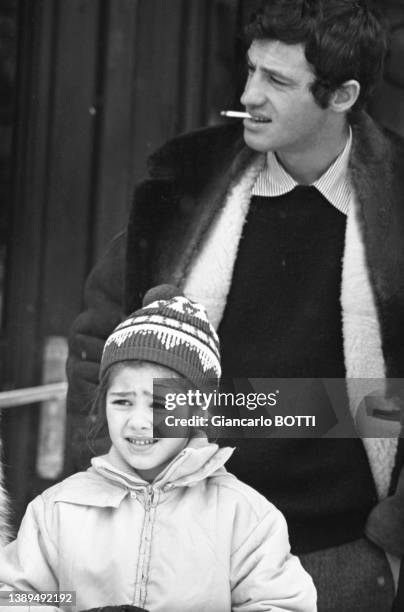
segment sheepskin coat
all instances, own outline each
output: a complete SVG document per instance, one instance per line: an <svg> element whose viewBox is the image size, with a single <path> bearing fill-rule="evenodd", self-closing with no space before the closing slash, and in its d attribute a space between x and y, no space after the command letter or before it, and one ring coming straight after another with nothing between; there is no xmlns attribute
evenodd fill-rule
<svg viewBox="0 0 404 612"><path fill-rule="evenodd" d="M161 282L177 284L191 297L201 299L205 290L209 292L207 308L214 323L218 325L225 305L240 236L251 196L251 189L264 159L245 145L239 123L199 130L173 139L149 159L149 178L137 186L127 231L117 237L91 274L86 289L87 308L77 319L72 330L68 371L70 380L69 407L76 444L80 445L78 424L90 393L96 382L103 341L125 314L139 307L144 293L152 286ZM388 379L404 377L404 145L401 139L382 130L364 112L352 117L353 143L349 167L350 177L355 193L355 205L348 216L342 277L341 307L342 311L346 373L348 378ZM397 439L364 441L380 497L384 497L394 484L403 459L401 448L397 454ZM396 407L399 393L390 379L387 384L387 395L396 396L392 406ZM209 245L216 247L221 242L226 245L226 254L214 252Z"/></svg>

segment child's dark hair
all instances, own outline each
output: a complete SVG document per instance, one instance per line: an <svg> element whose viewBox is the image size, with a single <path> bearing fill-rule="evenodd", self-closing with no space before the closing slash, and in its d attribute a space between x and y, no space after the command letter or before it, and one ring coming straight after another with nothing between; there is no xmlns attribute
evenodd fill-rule
<svg viewBox="0 0 404 612"><path fill-rule="evenodd" d="M122 362L112 366L105 372L96 388L89 415L89 419L87 435L87 443L91 451L95 454L97 454L97 450L95 448L95 442L100 439L109 436L106 414L106 397L110 384L111 378L122 364L127 366L128 362ZM134 363L133 361L129 363Z"/></svg>
<svg viewBox="0 0 404 612"><path fill-rule="evenodd" d="M387 49L387 34L379 13L365 0L266 0L252 17L245 29L246 44L251 44L254 40L267 39L280 41L286 44L304 44L306 60L313 68L316 79L310 89L316 101L321 108L327 108L331 95L345 82L352 79L357 80L362 88L353 110L363 107L381 77Z"/></svg>

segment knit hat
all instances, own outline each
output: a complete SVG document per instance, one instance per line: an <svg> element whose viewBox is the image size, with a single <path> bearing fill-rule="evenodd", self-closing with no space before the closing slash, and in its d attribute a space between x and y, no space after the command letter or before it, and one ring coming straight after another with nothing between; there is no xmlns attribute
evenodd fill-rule
<svg viewBox="0 0 404 612"><path fill-rule="evenodd" d="M160 285L147 292L143 301L143 307L133 313L116 327L105 343L100 368L100 378L112 364L126 360L143 360L163 365L177 372L198 386L220 379L221 371L218 336L209 321L204 307L184 297L178 289L170 285Z"/></svg>

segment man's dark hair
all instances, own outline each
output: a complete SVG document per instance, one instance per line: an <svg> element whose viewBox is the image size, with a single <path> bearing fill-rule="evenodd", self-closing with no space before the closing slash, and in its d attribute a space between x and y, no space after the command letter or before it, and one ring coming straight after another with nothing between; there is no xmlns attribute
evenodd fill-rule
<svg viewBox="0 0 404 612"><path fill-rule="evenodd" d="M287 44L304 44L306 60L313 68L316 79L311 87L312 94L320 107L327 108L331 94L346 81L354 78L361 84L361 92L354 108L357 109L363 106L379 80L382 74L387 47L387 35L381 16L366 0L266 0L252 17L245 29L246 42L250 45L253 40L266 39L277 40Z"/></svg>

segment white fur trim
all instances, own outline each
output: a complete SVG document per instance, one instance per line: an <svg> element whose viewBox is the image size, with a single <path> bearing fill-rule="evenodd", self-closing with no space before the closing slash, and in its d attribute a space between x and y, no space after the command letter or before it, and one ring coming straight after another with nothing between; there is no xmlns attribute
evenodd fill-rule
<svg viewBox="0 0 404 612"><path fill-rule="evenodd" d="M357 204L353 196L347 221L343 264L341 298L343 322L344 350L348 393L351 411L354 421L362 399L376 391L383 395L385 391L385 366L382 352L380 327L373 292L371 287L363 242L357 212ZM384 498L387 494L397 448L397 438L372 438L364 437L363 440L379 496ZM366 437L366 427L357 433Z"/></svg>
<svg viewBox="0 0 404 612"><path fill-rule="evenodd" d="M222 209L216 219L202 247L200 254L194 262L184 286L184 293L189 299L203 304L207 311L209 319L214 328L217 329L222 318L231 284L234 265L236 258L239 243L251 200L252 190L255 181L265 162L265 156L259 155L246 170L241 179L235 184L231 185L227 195Z"/></svg>
<svg viewBox="0 0 404 612"><path fill-rule="evenodd" d="M354 419L361 400L376 390L384 390L385 368L382 352L380 328L367 268L364 247L356 211L356 203L352 197L347 223L343 264L341 301L342 307L345 363L351 413ZM213 326L217 329L222 318L230 286L239 243L249 207L252 188L264 162L263 156L256 159L243 175L237 184L231 186L223 207L206 240L199 256L193 264L183 291L187 297L204 305ZM387 495L397 447L397 438L376 438L364 437L363 441L378 493L381 498ZM362 379L360 386L357 379Z"/></svg>
<svg viewBox="0 0 404 612"><path fill-rule="evenodd" d="M9 507L7 495L5 489L3 485L3 473L1 459L1 440L0 442L0 546L5 545L11 538L9 523Z"/></svg>

